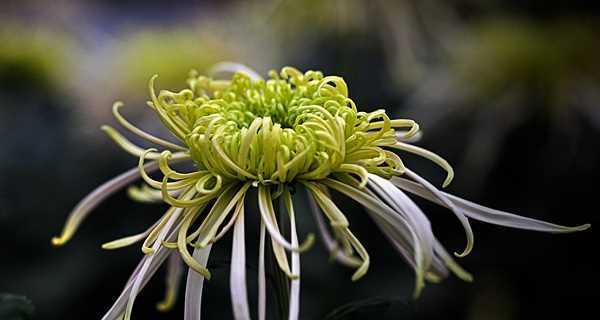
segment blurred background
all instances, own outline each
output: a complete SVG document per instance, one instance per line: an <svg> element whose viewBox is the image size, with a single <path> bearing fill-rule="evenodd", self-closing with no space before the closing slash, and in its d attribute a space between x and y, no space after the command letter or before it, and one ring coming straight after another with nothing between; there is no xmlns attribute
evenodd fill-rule
<svg viewBox="0 0 600 320"><path fill-rule="evenodd" d="M49 239L59 233L69 210L98 184L136 165L137 160L126 155L98 129L101 124L115 124L109 110L115 99L125 101L124 113L149 131L160 133L160 124L145 108L148 79L157 72L159 88L182 89L189 69L205 71L214 63L225 60L243 63L262 73L287 65L343 76L349 84L351 96L363 111L384 107L395 117L412 118L421 124L424 136L419 144L445 157L455 167L456 177L448 191L484 205L565 225L599 222L596 201L600 169L600 7L594 1L406 0L296 0L167 2L154 0L102 1L3 0L0 4L0 257L0 319L99 319L118 295L141 255L138 245L117 251L102 251L100 244L145 228L166 208L133 203L123 192L109 199L92 214L67 246L53 249ZM351 270L331 263L321 245L302 256L301 319L577 319L592 313L598 300L598 268L594 230L563 236L506 229L473 222L477 242L473 253L459 262L475 275L475 283L464 283L453 277L440 284L428 286L419 300L411 300L414 278L410 270L357 206L340 201L355 231L373 257L369 274L357 284L350 281ZM229 240L224 240L210 259L214 279L205 285L203 308L205 319L231 319L229 292ZM170 313L158 313L153 306L163 297L164 283L162 270L140 295L133 314L136 319L182 319L182 298ZM418 200L433 223L434 232L450 250L460 250L465 240L460 226L450 212ZM441 171L426 161L407 156L404 162L439 185L443 178ZM250 280L255 273L258 239L253 227L247 236ZM315 227L308 212L299 212L300 227L305 234ZM250 301L255 301L255 282L250 281Z"/></svg>

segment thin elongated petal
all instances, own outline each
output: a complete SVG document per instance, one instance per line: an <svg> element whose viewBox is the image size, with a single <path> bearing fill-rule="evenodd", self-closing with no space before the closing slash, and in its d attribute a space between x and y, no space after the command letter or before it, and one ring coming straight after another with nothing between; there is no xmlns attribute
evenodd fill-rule
<svg viewBox="0 0 600 320"><path fill-rule="evenodd" d="M380 200L372 196L365 192L343 183L331 179L327 179L323 182L327 186L338 191L364 206L369 211L377 214L383 220L392 225L395 230L401 230L400 233L411 237L415 246L414 253L417 266L415 270L416 274L416 282L414 295L417 297L424 285L424 280L427 267L424 263L424 252L427 248L422 248L418 237L406 220L386 204Z"/></svg>
<svg viewBox="0 0 600 320"><path fill-rule="evenodd" d="M271 247L279 268L290 278L296 278L297 276L291 272L289 265L287 256L283 246L279 242L289 244L289 248L293 248L292 245L287 242L280 233L272 203L270 192L266 187L261 185L259 188L259 210L261 213L261 218L268 230L271 238Z"/></svg>
<svg viewBox="0 0 600 320"><path fill-rule="evenodd" d="M470 218L489 223L508 227L535 231L555 233L566 233L587 230L591 224L584 224L579 226L571 227L563 226L539 220L521 216L506 212L485 207L480 205L447 193L441 192ZM443 202L436 197L433 193L419 184L403 178L394 177L391 181L399 188L420 196L439 205L445 206Z"/></svg>
<svg viewBox="0 0 600 320"><path fill-rule="evenodd" d="M454 170L447 161L438 155L430 151L416 146L401 142L397 142L395 145L389 146L391 147L400 150L415 154L425 158L433 162L445 170L447 174L446 178L443 183L443 188L450 184L454 176Z"/></svg>
<svg viewBox="0 0 600 320"><path fill-rule="evenodd" d="M436 254L441 260L456 276L465 281L469 282L473 281L472 275L463 269L459 264L455 262L451 255L447 252L438 240L436 238L434 246L434 250Z"/></svg>
<svg viewBox="0 0 600 320"><path fill-rule="evenodd" d="M161 190L157 190L147 185L148 184L144 184L140 187L133 185L127 188L127 193L130 199L138 202L145 203L164 203ZM181 194L181 190L177 190L173 191L169 191L172 197L177 197Z"/></svg>
<svg viewBox="0 0 600 320"><path fill-rule="evenodd" d="M213 207L205 219L200 227L199 237L196 244L202 247L211 242L217 233L218 229L231 210L235 207L239 200L243 198L251 183L245 183L242 187L238 188L234 187L229 188L218 198Z"/></svg>
<svg viewBox="0 0 600 320"><path fill-rule="evenodd" d="M260 231L259 249L258 268L258 320L266 320L266 288L265 265L265 224L261 220Z"/></svg>
<svg viewBox="0 0 600 320"><path fill-rule="evenodd" d="M299 277L291 280L289 303L289 320L297 320L299 316L300 302L300 254L297 252L292 252L292 273ZM298 239L296 229L295 217L292 200L287 188L284 192L284 199L287 211L289 212L290 224L291 244L294 246L298 246Z"/></svg>
<svg viewBox="0 0 600 320"><path fill-rule="evenodd" d="M277 222L273 221L274 214L272 206L271 197L268 191L265 186L261 185L259 188L259 206L261 217L271 237L276 243L278 245L291 251L298 251L302 252L310 248L314 241L314 235L309 234L302 245L298 246L292 246L281 234L275 224Z"/></svg>
<svg viewBox="0 0 600 320"><path fill-rule="evenodd" d="M187 233L190 226L198 215L204 208L205 204L199 208L187 213L183 220L182 225L178 230L177 243L177 248L180 253L182 258L189 267L193 270L209 280L211 279L211 274L208 269L198 262L196 258L192 257L194 255L189 253L187 245Z"/></svg>
<svg viewBox="0 0 600 320"><path fill-rule="evenodd" d="M116 130L108 125L101 126L101 128L115 143L125 151L130 154L136 157L140 157L144 152L146 150L138 146L126 138ZM173 160L178 159L189 158L189 153L181 151L173 154ZM157 159L160 157L160 153L156 152L151 152L144 155L145 159Z"/></svg>
<svg viewBox="0 0 600 320"><path fill-rule="evenodd" d="M236 205L236 207L233 214L228 222L210 242L214 243L222 238L229 230L232 226L234 226L240 213L244 211L245 193L238 201Z"/></svg>
<svg viewBox="0 0 600 320"><path fill-rule="evenodd" d="M246 273L245 244L245 239L244 212L243 206L235 221L232 245L230 285L232 303L234 318L238 320L242 320L250 319L250 314L247 296Z"/></svg>
<svg viewBox="0 0 600 320"><path fill-rule="evenodd" d="M204 278L204 277L190 268L188 268L188 273L187 277L185 299L184 320L201 320L201 306ZM193 258L202 266L206 268L212 245L209 245L204 248L196 248L193 253Z"/></svg>
<svg viewBox="0 0 600 320"><path fill-rule="evenodd" d="M149 228L145 231L141 233L125 237L102 244L102 248L106 250L110 250L122 248L130 245L140 241L147 238L150 233L159 225L162 219L160 219L156 222Z"/></svg>
<svg viewBox="0 0 600 320"><path fill-rule="evenodd" d="M455 253L458 257L463 257L469 254L472 250L474 243L474 235L468 220L465 216L464 213L455 206L453 204L445 195L426 180L410 170L406 168L405 174L409 177L420 183L424 187L428 190L435 196L448 208L454 213L461 223L465 231L467 238L467 243L465 248L463 252L459 254Z"/></svg>
<svg viewBox="0 0 600 320"><path fill-rule="evenodd" d="M121 115L119 109L123 106L122 102L118 101L113 104L113 114L117 120L120 124L131 132L144 139L148 141L162 146L171 149L182 151L187 151L187 148L178 145L173 143L154 136L140 129L131 123Z"/></svg>
<svg viewBox="0 0 600 320"><path fill-rule="evenodd" d="M418 132L411 136L406 137L408 132L406 131L400 131L396 130L395 136L397 141L410 143L414 143L420 141L422 137L422 132Z"/></svg>
<svg viewBox="0 0 600 320"><path fill-rule="evenodd" d="M150 255L148 260L143 264L136 279L133 281L133 285L129 294L129 298L125 310L124 320L129 320L131 316L132 309L137 295L141 289L142 283L145 275L148 271L153 259L154 259L154 255ZM167 237L168 233L173 225L177 221L182 210L178 208L171 216L162 230L159 234L155 242L152 247L153 251L155 251L161 247L161 243Z"/></svg>
<svg viewBox="0 0 600 320"><path fill-rule="evenodd" d="M142 289L156 272L165 260L171 251L171 250L161 246L151 255L145 255L141 260L129 279L124 289L111 307L102 318L102 320L111 320L122 319L125 308L135 281L141 278L141 284L137 291ZM180 226L180 222L177 227L170 231L167 240L171 241L175 239L177 235L176 229ZM147 261L151 261L150 262L145 273L140 278L140 272L143 266L147 265Z"/></svg>
<svg viewBox="0 0 600 320"><path fill-rule="evenodd" d="M71 212L63 229L61 236L52 238L52 244L56 246L64 245L66 242L70 240L77 229L82 222L101 202L127 185L131 183L140 177L138 167L135 167L106 182L97 188L80 201ZM144 165L144 169L148 172L153 172L158 170L158 163L154 161Z"/></svg>
<svg viewBox="0 0 600 320"><path fill-rule="evenodd" d="M164 300L157 304L157 309L164 312L172 309L176 301L180 285L182 272L183 272L183 263L179 255L176 251L170 253L167 266L166 287Z"/></svg>
<svg viewBox="0 0 600 320"><path fill-rule="evenodd" d="M417 266L415 260L414 249L414 245L411 241L409 241L413 239L411 237L408 242L403 235L392 227L391 225L384 220L376 213L369 210L369 214L376 224L388 239L393 246L404 259L412 268L413 270L417 270Z"/></svg>
<svg viewBox="0 0 600 320"><path fill-rule="evenodd" d="M369 185L373 191L391 205L396 211L404 216L407 222L409 222L418 238L420 239L422 249L424 250L425 269L427 269L433 257L433 241L434 237L429 220L416 204L401 191L396 188L391 182L376 175L369 175Z"/></svg>
<svg viewBox="0 0 600 320"><path fill-rule="evenodd" d="M334 259L341 264L346 266L355 268L360 266L361 262L355 258L345 255L343 251L339 249L339 245L330 233L326 224L321 214L320 210L315 201L311 193L309 192L307 193L311 210L316 222L324 244L328 251Z"/></svg>
<svg viewBox="0 0 600 320"><path fill-rule="evenodd" d="M305 182L304 184L317 202L320 207L324 209L323 211L327 216L331 223L332 227L348 227L349 223L347 219L344 214L340 211L327 194L322 191L315 183L309 182Z"/></svg>
<svg viewBox="0 0 600 320"><path fill-rule="evenodd" d="M340 240L345 242L344 243L345 248L348 255L352 254L353 250L359 255L361 260L360 265L352 276L352 280L357 281L367 273L370 263L370 258L366 250L360 242L348 228L348 224L339 222L341 220L345 221L344 215L328 196L320 190L325 187L310 183L303 183L312 193L321 209L329 219L331 224Z"/></svg>

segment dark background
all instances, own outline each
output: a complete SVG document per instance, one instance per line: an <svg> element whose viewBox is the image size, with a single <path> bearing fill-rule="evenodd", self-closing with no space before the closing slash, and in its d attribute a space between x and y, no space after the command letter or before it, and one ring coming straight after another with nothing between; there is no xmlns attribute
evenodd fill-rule
<svg viewBox="0 0 600 320"><path fill-rule="evenodd" d="M181 88L189 68L204 70L222 59L242 62L262 72L288 65L344 76L350 87L350 94L362 110L384 107L395 117L411 117L420 123L425 137L419 144L443 156L455 167L456 177L448 191L488 206L565 225L598 224L598 182L600 178L600 33L599 8L590 1L309 1L237 1L176 3L159 1L93 1L85 2L20 0L0 3L0 264L0 311L15 308L33 319L99 319L115 299L142 254L137 246L115 251L102 251L101 243L145 229L166 208L134 203L122 192L100 205L66 247L52 248L50 238L59 233L70 209L98 184L137 164L97 129L101 123L116 124L110 116L110 104L117 99L127 102L125 113L150 131L161 132L157 121L145 113L146 81L153 73L160 73L161 88ZM322 319L344 304L363 306L344 319L578 319L593 316L598 297L597 241L592 230L565 236L514 230L473 222L476 244L473 253L459 262L476 277L473 284L451 277L440 284L427 286L419 300L411 300L414 276L359 207L339 196L337 203L348 214L353 230L371 253L372 265L366 277L357 283L350 282L351 270L330 263L321 245L302 255L301 319ZM214 279L205 285L203 305L204 319L231 318L229 291L230 235L217 245L209 263ZM435 233L451 251L460 250L465 242L461 227L450 212L423 201L418 202L431 219ZM170 313L158 314L153 305L163 297L163 271L158 274L136 301L134 319L181 319L183 312L182 298ZM249 215L247 240L250 302L255 306L257 241L256 218ZM406 155L404 162L439 186L443 173L427 161ZM309 212L298 211L299 228L304 234L314 228Z"/></svg>

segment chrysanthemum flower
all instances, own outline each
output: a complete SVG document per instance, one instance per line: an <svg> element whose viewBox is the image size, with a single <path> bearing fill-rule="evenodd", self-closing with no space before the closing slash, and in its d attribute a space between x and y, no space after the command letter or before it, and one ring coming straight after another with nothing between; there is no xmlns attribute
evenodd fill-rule
<svg viewBox="0 0 600 320"><path fill-rule="evenodd" d="M189 268L186 286L185 319L200 319L203 280L212 277L206 266L212 246L233 227L230 280L233 312L236 319L250 319L247 295L245 257L245 199L250 194L257 194L259 208L248 213L260 216L260 242L258 262L258 319L266 319L265 246L268 240L277 264L290 281L289 319L298 319L300 288L300 254L312 245L312 232L302 241L298 240L296 219L307 219L306 212L297 215L293 201L294 194L307 191L312 211L327 249L340 263L356 269L351 280L358 280L367 272L371 261L367 250L351 230L351 224L330 196L330 191L338 192L361 204L393 246L413 269L416 275L415 296L419 295L426 282L439 282L451 272L469 282L472 276L462 269L434 236L428 218L404 192L414 194L449 208L461 222L466 234L466 247L458 256L468 255L473 246L473 236L468 218L510 227L548 232L561 233L584 230L590 226L565 227L483 207L441 191L404 165L399 154L413 153L432 161L447 171L444 187L452 180L453 170L445 160L431 152L410 144L420 131L414 120L390 119L384 110L361 112L349 97L348 87L342 78L315 71L302 72L287 66L278 73L272 71L266 81L250 70L235 72L230 80L217 80L192 73L188 81L189 88L178 92L162 91L156 96L154 89L155 76L150 81L151 100L148 105L180 143L173 143L146 133L129 122L120 113L121 103L114 104L114 115L121 125L138 136L158 146L162 149L141 149L109 126L102 127L123 149L139 158L138 166L105 183L80 202L71 214L61 236L53 239L55 246L67 242L85 217L104 199L140 177L147 183L141 188L129 188L130 195L138 201L164 201L171 206L158 221L144 232L104 244L104 249L115 249L141 241L144 256L119 297L102 319L129 319L136 296L164 261L169 257L168 288L166 298L158 307L163 310L171 307L178 289L182 260ZM178 172L171 165L186 161L195 168L188 172ZM162 172L162 180L154 180L149 174L156 171ZM277 211L274 202L278 202L285 210ZM289 227L282 225L280 221L289 221ZM221 65L226 69L233 65Z"/></svg>

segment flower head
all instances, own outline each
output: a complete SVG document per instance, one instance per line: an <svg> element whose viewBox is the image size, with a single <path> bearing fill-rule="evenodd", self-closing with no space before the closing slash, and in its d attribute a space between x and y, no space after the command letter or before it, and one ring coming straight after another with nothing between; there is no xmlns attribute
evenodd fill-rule
<svg viewBox="0 0 600 320"><path fill-rule="evenodd" d="M290 67L269 74L270 78L266 81L252 71L233 64L220 64L216 70L236 71L230 80L218 80L192 72L188 80L189 88L178 92L161 91L156 96L153 77L150 83L151 101L147 104L181 144L176 144L149 134L131 124L120 113L121 103L116 103L113 108L114 116L125 128L162 149L144 149L135 145L111 127L104 126L103 130L128 152L140 158L138 166L106 183L80 202L70 216L62 235L52 240L56 246L68 241L85 216L103 199L141 176L146 184L142 188L131 187L128 194L136 200L148 202L161 201L171 206L157 222L144 232L107 243L104 249L115 249L143 240L142 249L145 255L123 292L103 319L129 318L137 294L166 258L170 257L166 300L158 306L168 310L175 298L181 270L180 259L188 266L185 319L199 319L203 279L212 277L206 265L212 245L232 228L231 288L233 311L236 319L250 319L246 290L244 204L250 190L257 189L260 218L259 293L259 319L265 319L266 306L264 252L268 234L277 265L288 276L290 283L289 319L297 319L299 314L300 254L311 246L314 238L311 232L301 243L298 239L293 195L302 189L307 190L312 211L325 244L338 262L357 269L351 279L358 280L368 271L370 260L367 250L350 229L350 223L331 198L329 192L333 190L349 197L361 204L386 237L416 272L415 297L427 282L439 282L451 272L470 282L471 276L456 263L434 236L428 219L404 191L418 195L449 208L461 222L467 235L467 246L459 256L467 255L473 247L473 236L468 218L518 228L550 232L569 232L587 229L589 225L569 228L486 208L443 192L405 166L396 152L414 153L434 162L448 171L444 186L452 180L453 172L448 163L436 154L410 144L418 136L419 128L414 121L406 119L390 119L384 110L361 112L349 96L348 87L342 78L315 71L302 72ZM278 213L273 207L278 200L286 210L289 223L290 239L283 237ZM171 166L177 162L192 163L194 170L180 173ZM162 172L163 180L155 180L149 176L154 171Z"/></svg>

